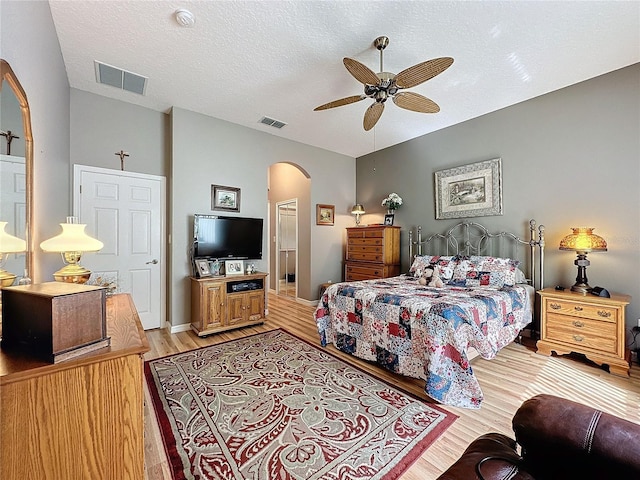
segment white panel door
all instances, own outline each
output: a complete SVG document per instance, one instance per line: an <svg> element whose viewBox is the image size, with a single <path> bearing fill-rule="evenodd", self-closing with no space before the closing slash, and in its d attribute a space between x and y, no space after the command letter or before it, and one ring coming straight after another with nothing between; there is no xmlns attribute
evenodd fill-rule
<svg viewBox="0 0 640 480"><path fill-rule="evenodd" d="M84 255L82 264L92 271L91 282L103 282L116 281L117 291L130 293L145 329L160 328L165 322L165 304L164 291L165 279L164 256L164 178L155 176L75 165L74 170L75 211L81 223L87 223L86 232L104 242L104 247L101 251Z"/></svg>

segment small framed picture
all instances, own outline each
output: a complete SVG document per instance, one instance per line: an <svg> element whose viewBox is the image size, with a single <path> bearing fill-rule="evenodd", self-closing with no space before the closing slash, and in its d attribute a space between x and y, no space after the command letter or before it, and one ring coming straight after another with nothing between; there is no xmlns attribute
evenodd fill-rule
<svg viewBox="0 0 640 480"><path fill-rule="evenodd" d="M242 260L225 260L225 272L227 276L232 275L241 275L244 273L243 269L244 265Z"/></svg>
<svg viewBox="0 0 640 480"><path fill-rule="evenodd" d="M203 277L207 277L211 276L211 273L209 265L209 261L205 259L196 259L195 262L198 277L202 278Z"/></svg>
<svg viewBox="0 0 640 480"><path fill-rule="evenodd" d="M212 260L210 261L209 262L209 268L212 276L221 276L222 274L222 264L220 261L216 260Z"/></svg>
<svg viewBox="0 0 640 480"><path fill-rule="evenodd" d="M212 210L235 212L240 212L240 188L215 185L211 185L212 206Z"/></svg>
<svg viewBox="0 0 640 480"><path fill-rule="evenodd" d="M317 215L316 224L319 225L330 225L330 226L334 225L335 206L333 205L317 204Z"/></svg>
<svg viewBox="0 0 640 480"><path fill-rule="evenodd" d="M394 214L385 214L384 223L384 225L392 226L394 222Z"/></svg>

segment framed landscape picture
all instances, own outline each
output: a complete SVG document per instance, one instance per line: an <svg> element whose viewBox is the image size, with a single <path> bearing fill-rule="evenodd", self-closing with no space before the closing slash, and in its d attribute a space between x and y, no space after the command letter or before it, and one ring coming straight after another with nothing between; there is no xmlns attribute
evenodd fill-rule
<svg viewBox="0 0 640 480"><path fill-rule="evenodd" d="M317 204L317 212L316 225L334 225L335 205Z"/></svg>
<svg viewBox="0 0 640 480"><path fill-rule="evenodd" d="M212 210L236 212L240 212L240 188L216 185L211 185L212 206Z"/></svg>
<svg viewBox="0 0 640 480"><path fill-rule="evenodd" d="M489 160L435 172L435 185L436 219L444 219L499 215L503 215L501 171L501 158Z"/></svg>

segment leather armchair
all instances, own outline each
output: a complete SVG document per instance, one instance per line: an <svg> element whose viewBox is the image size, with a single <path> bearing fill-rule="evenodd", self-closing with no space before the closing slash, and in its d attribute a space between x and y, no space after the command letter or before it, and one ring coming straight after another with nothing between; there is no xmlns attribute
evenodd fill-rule
<svg viewBox="0 0 640 480"><path fill-rule="evenodd" d="M549 395L538 395L524 402L513 417L512 424L516 439L497 433L485 434L473 441L462 455L438 480L519 480L562 479L591 480L640 478L640 425L569 400Z"/></svg>

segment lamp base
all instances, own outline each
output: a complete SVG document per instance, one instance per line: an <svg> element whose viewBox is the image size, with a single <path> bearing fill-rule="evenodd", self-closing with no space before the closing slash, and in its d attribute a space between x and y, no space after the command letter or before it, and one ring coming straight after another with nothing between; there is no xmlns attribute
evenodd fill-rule
<svg viewBox="0 0 640 480"><path fill-rule="evenodd" d="M12 286L16 278L16 275L12 273L2 269L0 269L0 287L5 287Z"/></svg>
<svg viewBox="0 0 640 480"><path fill-rule="evenodd" d="M577 284L577 283L571 287L571 291L579 293L585 295L591 291L593 289L587 284Z"/></svg>
<svg viewBox="0 0 640 480"><path fill-rule="evenodd" d="M68 264L53 274L54 279L59 282L82 284L85 284L89 279L91 275L91 271L88 270L79 264Z"/></svg>

